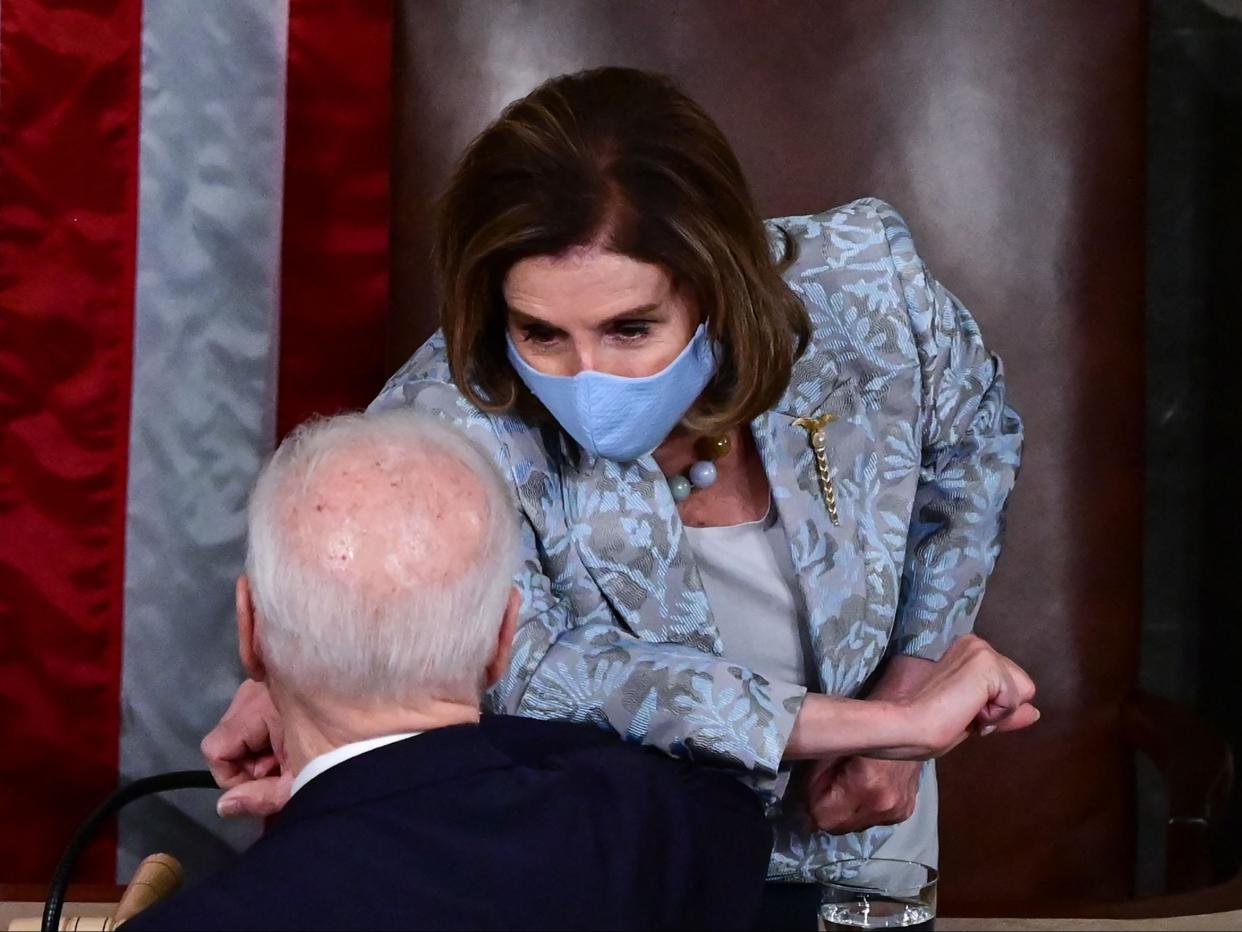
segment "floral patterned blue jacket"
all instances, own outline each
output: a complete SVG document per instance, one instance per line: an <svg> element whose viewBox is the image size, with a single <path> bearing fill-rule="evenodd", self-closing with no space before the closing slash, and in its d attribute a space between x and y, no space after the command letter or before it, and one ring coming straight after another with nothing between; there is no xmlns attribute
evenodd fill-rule
<svg viewBox="0 0 1242 932"><path fill-rule="evenodd" d="M785 278L809 311L815 333L778 405L751 424L808 610L822 693L854 696L887 656L898 653L936 659L956 637L970 631L1001 545L1004 506L1019 467L1022 423L1006 404L1002 365L985 347L970 313L925 269L902 218L882 200L863 199L823 213L769 221L775 245L780 226L797 242L798 256ZM451 383L442 337L437 333L391 379L371 409L407 404L448 418L491 453L511 483L522 515L521 617L510 671L488 696L492 710L527 716L589 722L682 757L736 769L775 800L782 755L806 691L799 685L771 681L727 658L667 481L650 455L628 464L568 455L563 437L517 418L480 413ZM812 832L790 812L788 832L779 828L773 870L804 872L822 860L871 852L891 831L883 828L836 838ZM830 413L827 456L836 489L839 525L829 518L807 432L795 419Z"/></svg>

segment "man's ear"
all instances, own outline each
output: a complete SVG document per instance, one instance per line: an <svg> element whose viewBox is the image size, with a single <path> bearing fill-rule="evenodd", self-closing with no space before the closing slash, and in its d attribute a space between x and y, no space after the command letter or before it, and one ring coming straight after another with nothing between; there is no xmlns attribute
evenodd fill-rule
<svg viewBox="0 0 1242 932"><path fill-rule="evenodd" d="M256 631L256 615L248 577L244 574L238 577L236 588L236 610L239 640L239 652L241 661L249 677L257 681L263 681L267 673L263 661L261 644Z"/></svg>
<svg viewBox="0 0 1242 932"><path fill-rule="evenodd" d="M505 674L509 665L521 601L521 597L516 587L511 589L498 635L495 653L486 670L485 688L490 688Z"/></svg>

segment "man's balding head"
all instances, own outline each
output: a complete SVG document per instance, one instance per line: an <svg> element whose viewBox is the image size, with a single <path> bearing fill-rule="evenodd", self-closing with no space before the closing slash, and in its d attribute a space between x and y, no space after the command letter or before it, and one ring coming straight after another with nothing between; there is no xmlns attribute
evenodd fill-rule
<svg viewBox="0 0 1242 932"><path fill-rule="evenodd" d="M378 597L398 598L415 588L452 584L475 564L482 549L489 518L489 499L483 483L456 458L438 449L411 450L407 445L364 441L326 452L311 463L302 475L289 476L278 491L277 518L293 552L299 560L347 586L367 591Z"/></svg>
<svg viewBox="0 0 1242 932"><path fill-rule="evenodd" d="M516 527L511 498L491 463L459 433L434 418L404 410L367 415L347 415L310 423L286 440L261 475L251 502L248 571L258 618L258 637L266 667L291 690L326 690L336 698L351 701L408 701L419 697L477 702L487 664L493 654L515 567Z"/></svg>

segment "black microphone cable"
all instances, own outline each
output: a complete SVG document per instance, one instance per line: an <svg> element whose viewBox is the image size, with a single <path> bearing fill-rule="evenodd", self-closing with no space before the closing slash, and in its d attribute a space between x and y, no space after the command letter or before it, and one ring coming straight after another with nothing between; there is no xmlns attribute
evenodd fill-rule
<svg viewBox="0 0 1242 932"><path fill-rule="evenodd" d="M193 788L218 789L216 782L208 770L170 772L136 780L114 791L91 814L80 826L65 850L54 872L44 909L41 928L45 932L54 932L58 930L68 885L77 860L103 823L130 802L147 795L168 790Z"/></svg>

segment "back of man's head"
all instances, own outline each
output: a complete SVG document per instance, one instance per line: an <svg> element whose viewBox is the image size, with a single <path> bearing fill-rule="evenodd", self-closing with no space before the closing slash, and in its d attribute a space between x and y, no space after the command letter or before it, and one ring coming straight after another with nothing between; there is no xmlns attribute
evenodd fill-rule
<svg viewBox="0 0 1242 932"><path fill-rule="evenodd" d="M352 703L414 703L425 700L479 701L516 569L516 515L507 489L490 460L458 432L435 418L403 409L371 414L351 414L310 422L286 439L261 474L250 502L247 568L256 611L256 635L268 675L296 694Z"/></svg>

